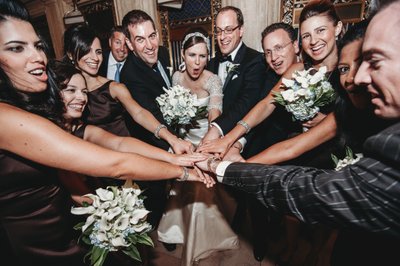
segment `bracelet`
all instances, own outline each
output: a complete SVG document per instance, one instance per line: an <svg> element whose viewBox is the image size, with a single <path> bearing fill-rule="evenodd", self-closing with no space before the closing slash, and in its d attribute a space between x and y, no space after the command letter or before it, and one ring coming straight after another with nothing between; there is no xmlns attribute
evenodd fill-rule
<svg viewBox="0 0 400 266"><path fill-rule="evenodd" d="M158 139L160 139L159 133L162 128L168 128L163 124L159 124L155 130L154 132L154 136Z"/></svg>
<svg viewBox="0 0 400 266"><path fill-rule="evenodd" d="M209 159L208 157L207 163L207 167L209 172L213 173L212 169L213 167L216 163L222 161L219 159L214 157L210 157Z"/></svg>
<svg viewBox="0 0 400 266"><path fill-rule="evenodd" d="M189 177L189 171L187 167L182 167L183 171L183 176L175 180L180 181L186 181Z"/></svg>
<svg viewBox="0 0 400 266"><path fill-rule="evenodd" d="M246 132L246 134L249 133L250 129L251 131L251 128L245 121L241 120L240 119L237 123L237 125L239 125L243 126L246 130L245 134Z"/></svg>

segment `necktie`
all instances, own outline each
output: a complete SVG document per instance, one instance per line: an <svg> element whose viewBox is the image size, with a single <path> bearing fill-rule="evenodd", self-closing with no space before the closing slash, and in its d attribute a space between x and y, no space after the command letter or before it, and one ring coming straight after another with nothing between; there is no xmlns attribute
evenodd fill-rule
<svg viewBox="0 0 400 266"><path fill-rule="evenodd" d="M233 61L231 55L227 56L222 56L220 57L220 61L221 63L229 61L230 62L232 62Z"/></svg>
<svg viewBox="0 0 400 266"><path fill-rule="evenodd" d="M121 63L117 63L116 66L116 70L115 74L114 79L116 82L120 82L120 73Z"/></svg>

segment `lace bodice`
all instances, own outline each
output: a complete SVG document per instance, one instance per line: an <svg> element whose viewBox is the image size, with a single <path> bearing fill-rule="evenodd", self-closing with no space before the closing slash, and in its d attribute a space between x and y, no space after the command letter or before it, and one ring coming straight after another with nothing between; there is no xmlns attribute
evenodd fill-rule
<svg viewBox="0 0 400 266"><path fill-rule="evenodd" d="M223 98L222 87L222 83L220 79L217 75L213 74L200 86L200 87L207 91L209 95L210 99L207 108L208 111L212 109L216 109L222 112L222 103ZM181 72L177 71L178 72L175 72L172 78L172 85L180 85L184 87L187 87L182 84L183 75Z"/></svg>

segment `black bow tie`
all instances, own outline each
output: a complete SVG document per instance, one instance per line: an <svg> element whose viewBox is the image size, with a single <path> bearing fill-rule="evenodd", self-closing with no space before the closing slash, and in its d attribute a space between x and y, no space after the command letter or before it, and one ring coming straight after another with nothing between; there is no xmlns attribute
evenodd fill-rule
<svg viewBox="0 0 400 266"><path fill-rule="evenodd" d="M229 61L229 62L233 62L231 55L227 56L221 56L220 59L220 63L221 63Z"/></svg>

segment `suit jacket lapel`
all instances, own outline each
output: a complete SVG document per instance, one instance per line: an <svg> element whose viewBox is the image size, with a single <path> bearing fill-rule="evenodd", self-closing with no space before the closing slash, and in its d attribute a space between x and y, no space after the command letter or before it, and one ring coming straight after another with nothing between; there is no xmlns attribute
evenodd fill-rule
<svg viewBox="0 0 400 266"><path fill-rule="evenodd" d="M167 87L167 85L161 75L161 74L156 73L153 69L144 63L140 58L133 54L132 55L134 62L141 71L140 71L143 75L148 77L148 82L155 82L159 84L161 90L162 87ZM137 72L132 74L136 74L137 76Z"/></svg>
<svg viewBox="0 0 400 266"><path fill-rule="evenodd" d="M232 77L234 73L234 71L230 71L232 72L229 72L225 80L222 90L224 92L226 88L228 83L230 82Z"/></svg>
<svg viewBox="0 0 400 266"><path fill-rule="evenodd" d="M241 63L245 53L246 48L247 48L244 43L243 43L241 47L239 49L236 55L234 61L233 59L233 64L239 64L238 68L240 69L240 63ZM230 71L227 76L224 83L222 91L224 92L227 86L227 85L231 80L234 75L239 73L236 71ZM218 66L217 70L219 68L219 64L218 62Z"/></svg>

